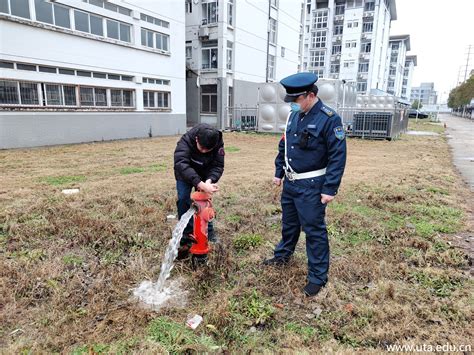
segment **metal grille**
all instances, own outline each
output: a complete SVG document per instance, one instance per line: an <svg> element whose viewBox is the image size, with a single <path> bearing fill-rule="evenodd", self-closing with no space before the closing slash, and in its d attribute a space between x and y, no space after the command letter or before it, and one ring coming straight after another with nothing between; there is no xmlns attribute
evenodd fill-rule
<svg viewBox="0 0 474 355"><path fill-rule="evenodd" d="M0 104L5 104L9 105L14 104L19 104L19 98L17 84L18 86L18 82L12 81L0 81Z"/></svg>
<svg viewBox="0 0 474 355"><path fill-rule="evenodd" d="M358 108L349 115L345 109L340 110L340 114L345 116L344 123L349 136L371 139L386 139L390 140L398 137L407 130L408 123L408 119L403 110L399 108L392 109L372 110L369 109L362 111ZM347 109L349 112L355 109ZM348 118L352 116L352 120Z"/></svg>
<svg viewBox="0 0 474 355"><path fill-rule="evenodd" d="M227 107L226 109L228 128L232 130L245 131L258 131L258 111L257 107Z"/></svg>

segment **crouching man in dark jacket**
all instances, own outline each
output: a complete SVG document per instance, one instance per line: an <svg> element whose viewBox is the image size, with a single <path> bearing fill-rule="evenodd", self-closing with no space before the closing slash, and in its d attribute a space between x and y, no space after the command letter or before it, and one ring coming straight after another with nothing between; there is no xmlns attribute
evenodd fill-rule
<svg viewBox="0 0 474 355"><path fill-rule="evenodd" d="M177 205L179 218L188 211L191 205L190 193L193 187L197 190L213 194L219 189L217 183L223 173L224 167L224 145L222 133L216 129L206 124L199 124L193 128L181 137L177 144L174 154L174 170L176 182L178 198ZM193 219L191 219L184 231L181 241L181 246L178 253L178 259L183 259L189 255L189 249L192 244L192 240L189 236L193 230ZM212 242L217 242L217 237L212 222L208 223L208 239Z"/></svg>

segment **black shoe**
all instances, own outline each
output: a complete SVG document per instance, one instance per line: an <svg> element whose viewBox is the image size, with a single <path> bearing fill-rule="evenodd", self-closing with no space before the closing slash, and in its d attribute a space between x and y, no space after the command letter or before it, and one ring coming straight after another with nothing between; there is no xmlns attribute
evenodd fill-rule
<svg viewBox="0 0 474 355"><path fill-rule="evenodd" d="M184 244L179 247L178 252L176 259L177 260L181 260L185 259L189 257L190 253L189 251L191 246L188 244Z"/></svg>
<svg viewBox="0 0 474 355"><path fill-rule="evenodd" d="M289 257L273 257L273 258L265 260L264 260L262 264L268 266L280 266L284 265L288 263L290 259Z"/></svg>
<svg viewBox="0 0 474 355"><path fill-rule="evenodd" d="M214 231L208 233L208 241L211 243L215 243L213 244L219 243L219 239L217 233Z"/></svg>
<svg viewBox="0 0 474 355"><path fill-rule="evenodd" d="M204 255L192 255L192 259L191 260L192 262L192 266L193 270L197 270L199 268L207 265L208 263L208 255L206 254L202 254Z"/></svg>
<svg viewBox="0 0 474 355"><path fill-rule="evenodd" d="M303 289L304 294L308 297L312 297L317 295L323 287L324 286L308 282L306 286Z"/></svg>

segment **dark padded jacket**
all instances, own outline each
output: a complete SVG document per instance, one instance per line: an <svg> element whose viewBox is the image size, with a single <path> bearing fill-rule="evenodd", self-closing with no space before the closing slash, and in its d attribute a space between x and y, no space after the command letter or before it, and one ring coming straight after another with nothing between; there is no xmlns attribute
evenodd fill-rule
<svg viewBox="0 0 474 355"><path fill-rule="evenodd" d="M181 137L177 144L174 154L174 171L176 180L181 180L191 184L195 187L202 181L211 179L214 184L219 180L223 173L224 167L224 145L222 132L219 132L220 136L217 146L211 151L207 153L202 153L197 149L196 139L197 133L200 127L211 127L206 124L198 124Z"/></svg>

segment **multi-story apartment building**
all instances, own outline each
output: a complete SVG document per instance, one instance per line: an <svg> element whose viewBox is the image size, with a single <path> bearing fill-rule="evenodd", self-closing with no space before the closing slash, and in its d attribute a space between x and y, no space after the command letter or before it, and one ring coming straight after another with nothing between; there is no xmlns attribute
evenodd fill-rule
<svg viewBox="0 0 474 355"><path fill-rule="evenodd" d="M397 35L395 36L390 36L387 54L389 65L386 71L387 93L400 97L401 97L403 79L404 75L405 64L407 53L410 49L410 35Z"/></svg>
<svg viewBox="0 0 474 355"><path fill-rule="evenodd" d="M416 100L420 100L420 102L424 105L433 105L437 104L437 93L434 89L434 84L433 82L430 82L426 83L421 83L419 87L412 87L411 93L411 97L410 101L412 102Z"/></svg>
<svg viewBox="0 0 474 355"><path fill-rule="evenodd" d="M385 72L388 64L386 56L389 38L391 20L396 20L396 11L395 0L306 0L304 27L304 46L303 69L317 73L320 77L341 79L356 82L358 93L368 93L371 89L386 90Z"/></svg>
<svg viewBox="0 0 474 355"><path fill-rule="evenodd" d="M412 84L412 79L413 75L414 67L417 66L417 56L415 55L407 55L405 61L403 75L401 94L401 98L407 100L409 100L411 96Z"/></svg>
<svg viewBox="0 0 474 355"><path fill-rule="evenodd" d="M53 1L37 0L0 0L0 148L67 143L181 133L185 131L185 51L184 0L157 0L153 2L145 0L122 1L118 0L57 0Z"/></svg>
<svg viewBox="0 0 474 355"><path fill-rule="evenodd" d="M234 106L256 106L258 98L258 85L263 82L277 81L286 76L298 71L300 62L302 7L302 0L261 0L257 1L241 0L186 0L186 23L187 101L187 124L192 125L202 122L223 128L229 125L226 121L227 111Z"/></svg>

